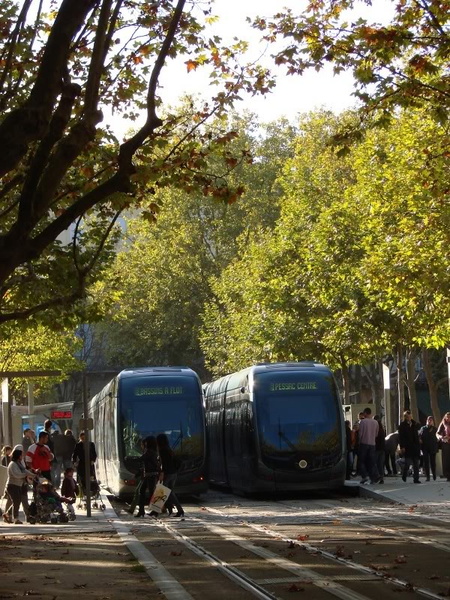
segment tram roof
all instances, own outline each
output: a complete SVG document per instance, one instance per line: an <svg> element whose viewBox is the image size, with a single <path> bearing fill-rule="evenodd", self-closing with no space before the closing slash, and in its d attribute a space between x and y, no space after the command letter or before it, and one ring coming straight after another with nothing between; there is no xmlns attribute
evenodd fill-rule
<svg viewBox="0 0 450 600"><path fill-rule="evenodd" d="M215 393L234 386L239 386L248 377L250 373L260 373L266 371L274 371L279 370L285 371L297 369L316 369L324 371L330 371L329 367L323 364L312 361L301 361L297 362L260 363L259 363L233 373L224 376L203 386L204 392L207 393L208 386L214 386Z"/></svg>
<svg viewBox="0 0 450 600"><path fill-rule="evenodd" d="M137 375L157 375L183 374L197 374L191 368L183 366L179 366L175 367L144 367L130 368L122 370L118 375L119 378L126 378L131 377Z"/></svg>

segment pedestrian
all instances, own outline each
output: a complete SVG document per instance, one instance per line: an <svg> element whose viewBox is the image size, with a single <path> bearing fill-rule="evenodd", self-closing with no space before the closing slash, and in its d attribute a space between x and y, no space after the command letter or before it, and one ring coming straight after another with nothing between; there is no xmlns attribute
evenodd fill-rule
<svg viewBox="0 0 450 600"><path fill-rule="evenodd" d="M79 437L79 441L76 443L72 457L73 464L77 471L77 481L81 486L83 494L85 493L86 487L86 479L85 475L86 471L85 452L85 432L81 431ZM90 478L95 477L95 463L97 459L95 444L91 441L89 445L90 474Z"/></svg>
<svg viewBox="0 0 450 600"><path fill-rule="evenodd" d="M437 435L438 439L441 443L442 455L442 460L443 474L446 479L450 482L450 412L447 412L444 416L437 430Z"/></svg>
<svg viewBox="0 0 450 600"><path fill-rule="evenodd" d="M76 444L76 440L71 429L68 429L64 432L62 457L63 459L63 468L66 469L73 467L72 457L75 449Z"/></svg>
<svg viewBox="0 0 450 600"><path fill-rule="evenodd" d="M386 471L388 476L393 475L397 475L397 452L399 435L398 430L394 432L389 434L385 438L385 463Z"/></svg>
<svg viewBox="0 0 450 600"><path fill-rule="evenodd" d="M54 454L54 446L52 437L53 431L52 433L52 428L53 422L49 419L47 419L44 423L44 430L48 435L48 445L52 453Z"/></svg>
<svg viewBox="0 0 450 600"><path fill-rule="evenodd" d="M354 435L352 430L350 421L346 419L345 423L346 441L346 479L350 481L351 477L353 468L354 457L353 454L353 445Z"/></svg>
<svg viewBox="0 0 450 600"><path fill-rule="evenodd" d="M438 449L437 429L435 425L433 416L428 416L426 424L419 431L419 437L421 442L421 446L423 458L423 466L426 477L426 481L430 481L430 466L433 480L436 480L436 456Z"/></svg>
<svg viewBox="0 0 450 600"><path fill-rule="evenodd" d="M373 419L371 409L368 407L364 409L364 418L360 421L358 430L359 438L359 445L358 462L362 485L370 480L372 484L377 482L379 478L376 462L376 439L379 429L379 423Z"/></svg>
<svg viewBox="0 0 450 600"><path fill-rule="evenodd" d="M12 447L8 445L6 445L2 448L1 455L1 462L2 466L7 467L9 464L11 460L12 451L13 451Z"/></svg>
<svg viewBox="0 0 450 600"><path fill-rule="evenodd" d="M178 512L173 516L178 517L184 517L184 511L174 491L178 471L181 465L179 460L171 448L167 435L161 432L157 437L158 452L161 465L161 471L159 479L163 484L171 490L169 497L166 502L166 507L170 516L172 513L174 506Z"/></svg>
<svg viewBox="0 0 450 600"><path fill-rule="evenodd" d="M20 504L23 504L26 516L28 519L28 510L24 507L28 507L28 503L27 499L28 489L27 477L33 478L37 471L26 469L23 462L23 450L19 448L13 449L11 460L8 466L8 478L6 488L9 500L3 516L4 521L9 523L22 524L22 521L19 520L19 514ZM13 513L11 517L11 512Z"/></svg>
<svg viewBox="0 0 450 600"><path fill-rule="evenodd" d="M25 455L29 448L35 441L34 431L30 428L25 428L23 432L22 445L23 449Z"/></svg>
<svg viewBox="0 0 450 600"><path fill-rule="evenodd" d="M31 445L26 453L25 460L27 467L32 469L39 470L42 476L50 481L51 479L51 466L54 456L48 445L48 433L42 430L39 434L37 443Z"/></svg>
<svg viewBox="0 0 450 600"><path fill-rule="evenodd" d="M151 499L159 477L160 471L160 465L158 457L158 450L156 437L152 436L148 436L144 441L145 450L140 459L143 466L143 475L140 489L139 500L139 508L138 512L134 518L145 517L145 504L147 488ZM149 514L152 516L157 516L153 511Z"/></svg>
<svg viewBox="0 0 450 600"><path fill-rule="evenodd" d="M378 422L379 430L375 440L376 452L376 463L379 477L378 484L384 484L385 455L385 431L381 421L381 417L379 415L375 415L374 420Z"/></svg>
<svg viewBox="0 0 450 600"><path fill-rule="evenodd" d="M66 468L73 467L72 459L73 453L76 445L76 441L71 430L67 429L63 435L56 431L53 434L55 460L52 465L52 478L54 486L56 490L59 488L61 481L61 475Z"/></svg>
<svg viewBox="0 0 450 600"><path fill-rule="evenodd" d="M405 460L403 467L402 478L405 483L406 481L410 464L413 468L413 479L414 483L421 483L419 476L420 447L419 428L417 424L412 418L411 411L407 410L403 414L404 419L400 424L398 429L399 435L399 440L400 452Z"/></svg>
<svg viewBox="0 0 450 600"><path fill-rule="evenodd" d="M364 412L360 412L358 416L358 420L354 424L352 429L354 433L354 439L353 443L354 453L354 462L356 458L356 464L355 475L360 475L359 460L358 458L359 454L359 427L361 420L365 418Z"/></svg>
<svg viewBox="0 0 450 600"><path fill-rule="evenodd" d="M135 483L136 483L134 492L133 497L131 501L130 506L127 510L130 514L133 514L136 507L139 503L140 490L141 488L143 477L143 466L139 458L135 456L130 456L125 459L126 466L135 476ZM140 440L141 453L145 452L145 445L144 440Z"/></svg>
<svg viewBox="0 0 450 600"><path fill-rule="evenodd" d="M62 445L64 436L60 434L58 430L55 430L52 435L53 447L54 459L51 466L52 482L55 490L58 490L61 484L61 475L63 466L62 451Z"/></svg>
<svg viewBox="0 0 450 600"><path fill-rule="evenodd" d="M64 472L64 477L61 488L61 495L71 500L67 504L67 508L71 518L71 520L75 520L75 511L73 505L79 492L79 487L77 483L74 478L74 467L67 467Z"/></svg>
<svg viewBox="0 0 450 600"><path fill-rule="evenodd" d="M26 493L23 495L22 500L23 509L27 518L27 522L29 519L29 513L28 490L28 480L26 480ZM26 469L27 467L25 460L25 454L23 450L23 446L21 445L16 445L13 449L13 451L18 450L22 451L22 456L21 461L20 461L23 468ZM9 505L9 503L8 505L9 499L7 502L7 506Z"/></svg>

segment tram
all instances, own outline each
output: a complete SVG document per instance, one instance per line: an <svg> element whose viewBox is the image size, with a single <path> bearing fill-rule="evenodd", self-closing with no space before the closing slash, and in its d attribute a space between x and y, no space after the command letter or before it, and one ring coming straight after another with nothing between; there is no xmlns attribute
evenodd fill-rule
<svg viewBox="0 0 450 600"><path fill-rule="evenodd" d="M345 484L345 433L341 402L332 372L326 366L312 362L258 364L203 385L205 399L210 483L246 493L337 489Z"/></svg>
<svg viewBox="0 0 450 600"><path fill-rule="evenodd" d="M171 446L181 463L175 488L177 493L199 495L207 490L205 467L205 431L204 408L201 383L197 374L191 369L184 367L153 367L123 370L102 389L89 403L89 415L93 418L94 426L92 438L96 446L97 456L96 468L98 480L115 496L126 498L134 494L136 484L135 475L131 466L142 453L141 441L148 436L164 433L168 436Z"/></svg>

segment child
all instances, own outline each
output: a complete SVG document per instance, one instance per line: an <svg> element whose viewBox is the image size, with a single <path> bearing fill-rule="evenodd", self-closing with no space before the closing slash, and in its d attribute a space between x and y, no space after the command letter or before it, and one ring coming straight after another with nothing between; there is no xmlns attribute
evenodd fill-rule
<svg viewBox="0 0 450 600"><path fill-rule="evenodd" d="M71 520L75 520L75 511L73 505L76 501L76 497L79 493L79 487L78 483L74 480L74 468L69 467L64 470L64 477L61 489L61 492L63 496L69 499L67 506L68 512L69 510Z"/></svg>
<svg viewBox="0 0 450 600"><path fill-rule="evenodd" d="M5 467L7 467L11 460L12 451L13 451L12 447L8 445L6 445L2 448L1 457L1 464Z"/></svg>
<svg viewBox="0 0 450 600"><path fill-rule="evenodd" d="M52 511L55 511L61 514L65 513L62 504L63 502L69 505L71 498L60 496L54 489L52 484L48 481L45 481L40 484L39 496L48 504Z"/></svg>

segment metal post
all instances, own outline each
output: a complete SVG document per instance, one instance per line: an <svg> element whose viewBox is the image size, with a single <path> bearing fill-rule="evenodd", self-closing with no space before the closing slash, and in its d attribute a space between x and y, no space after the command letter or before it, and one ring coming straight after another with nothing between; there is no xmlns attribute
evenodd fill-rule
<svg viewBox="0 0 450 600"><path fill-rule="evenodd" d="M12 423L11 408L9 398L9 378L4 378L1 385L2 399L2 408L3 428L4 444L12 445Z"/></svg>
<svg viewBox="0 0 450 600"><path fill-rule="evenodd" d="M28 408L29 422L29 426L33 431L34 429L34 382L31 380L27 380L28 394Z"/></svg>
<svg viewBox="0 0 450 600"><path fill-rule="evenodd" d="M91 517L91 496L90 473L90 433L88 427L88 407L87 380L86 373L83 371L82 378L82 384L83 404L85 425L84 431L85 435L84 440L85 462L85 483L86 505L87 517Z"/></svg>

